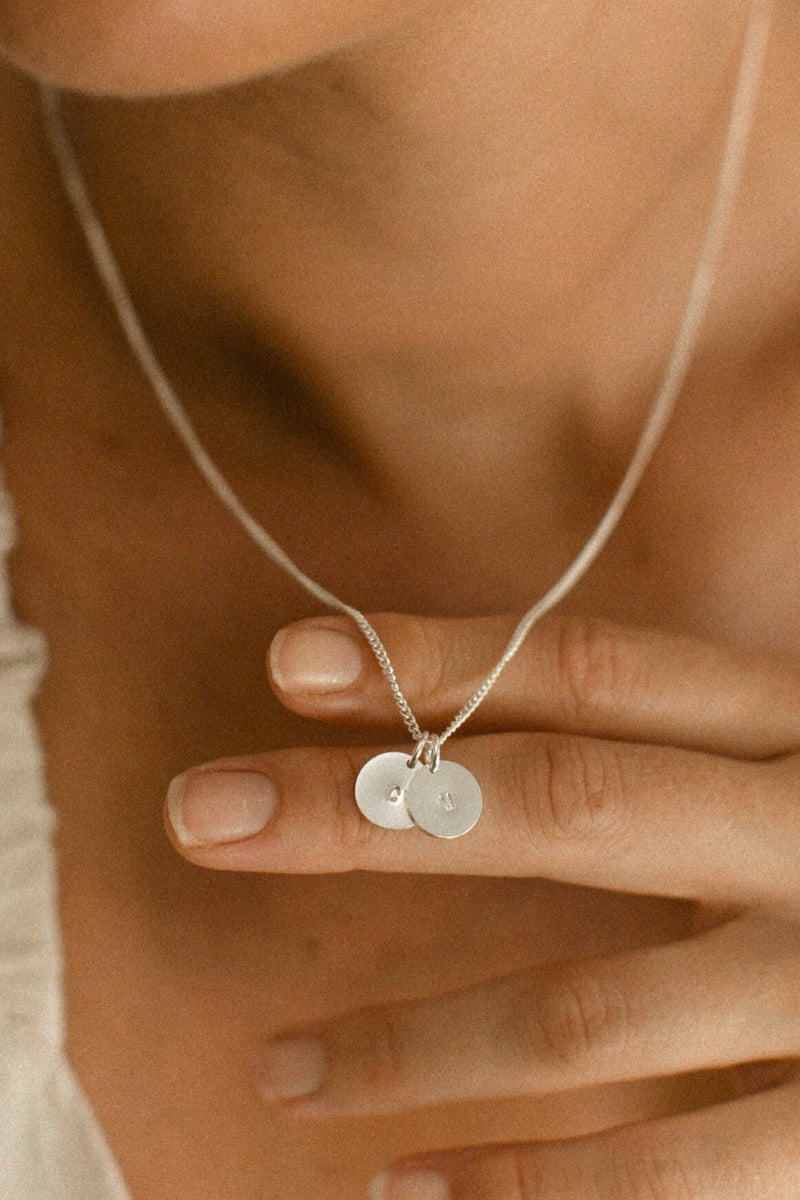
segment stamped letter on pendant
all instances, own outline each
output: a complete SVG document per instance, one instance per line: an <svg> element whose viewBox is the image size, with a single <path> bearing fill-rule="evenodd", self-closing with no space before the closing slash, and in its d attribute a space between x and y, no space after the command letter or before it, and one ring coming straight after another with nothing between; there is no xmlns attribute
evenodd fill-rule
<svg viewBox="0 0 800 1200"><path fill-rule="evenodd" d="M454 838L462 836L474 827L482 811L482 797L480 787L472 774L459 764L443 759L435 772L425 767L417 771L406 787L405 800L408 811L416 824L431 835L441 838Z"/></svg>

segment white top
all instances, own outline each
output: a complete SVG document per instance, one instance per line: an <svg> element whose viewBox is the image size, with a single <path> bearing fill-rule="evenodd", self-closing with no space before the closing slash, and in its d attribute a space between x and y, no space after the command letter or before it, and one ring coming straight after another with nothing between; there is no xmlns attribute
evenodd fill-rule
<svg viewBox="0 0 800 1200"><path fill-rule="evenodd" d="M56 902L56 865L51 840L55 817L46 799L41 746L30 702L44 670L46 652L41 634L22 625L14 616L5 562L15 534L12 508L0 474L0 1194L4 1200L131 1200L97 1121L65 1055L61 944Z"/></svg>

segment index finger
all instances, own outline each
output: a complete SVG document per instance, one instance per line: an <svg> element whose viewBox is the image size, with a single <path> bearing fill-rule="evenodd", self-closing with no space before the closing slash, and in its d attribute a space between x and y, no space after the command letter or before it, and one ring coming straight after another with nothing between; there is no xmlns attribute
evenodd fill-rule
<svg viewBox="0 0 800 1200"><path fill-rule="evenodd" d="M672 632L618 625L606 620L561 615L545 618L534 629L469 722L469 733L533 729L675 745L745 758L767 758L788 752L800 746L800 670L773 657ZM363 636L347 618L332 616L298 622L277 634L270 651L270 674L275 692L287 707L305 716L361 727L396 731L400 719L388 686ZM400 685L423 727L441 731L481 683L501 655L517 622L514 616L438 620L385 613L372 619L396 668Z"/></svg>

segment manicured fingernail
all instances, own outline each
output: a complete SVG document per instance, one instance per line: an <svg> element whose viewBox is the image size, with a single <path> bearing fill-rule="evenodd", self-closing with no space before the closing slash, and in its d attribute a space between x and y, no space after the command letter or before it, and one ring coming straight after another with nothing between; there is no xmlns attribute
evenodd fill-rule
<svg viewBox="0 0 800 1200"><path fill-rule="evenodd" d="M259 1072L259 1090L266 1100L287 1100L312 1095L320 1088L326 1073L325 1057L322 1045L316 1040L309 1038L283 1038L275 1041L268 1046L262 1056Z"/></svg>
<svg viewBox="0 0 800 1200"><path fill-rule="evenodd" d="M344 690L353 685L360 675L364 664L363 649L356 636L326 627L299 625L282 630L274 637L270 650L270 665L274 681L283 692L322 694Z"/></svg>
<svg viewBox="0 0 800 1200"><path fill-rule="evenodd" d="M389 1176L386 1172L383 1172L373 1177L369 1187L367 1200L387 1200L387 1188L389 1180Z"/></svg>
<svg viewBox="0 0 800 1200"><path fill-rule="evenodd" d="M381 1173L373 1178L368 1193L368 1200L450 1200L450 1190L447 1180L438 1173L427 1169L418 1169L399 1173Z"/></svg>
<svg viewBox="0 0 800 1200"><path fill-rule="evenodd" d="M191 771L177 777L170 784L167 795L167 811L171 825L180 843L188 848L240 841L257 834L268 824L276 805L276 791L269 780L260 773L228 771Z"/></svg>

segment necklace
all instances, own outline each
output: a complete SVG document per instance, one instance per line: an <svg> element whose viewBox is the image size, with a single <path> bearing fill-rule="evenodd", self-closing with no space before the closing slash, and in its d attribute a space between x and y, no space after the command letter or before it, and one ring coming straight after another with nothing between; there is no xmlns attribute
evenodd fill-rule
<svg viewBox="0 0 800 1200"><path fill-rule="evenodd" d="M743 168L766 53L774 0L754 0L750 12L711 210L675 342L663 378L626 471L604 515L573 562L547 592L521 618L499 660L440 735L422 730L400 687L393 664L375 629L361 611L345 602L303 572L241 502L200 441L187 414L165 374L144 331L117 262L91 200L88 189L62 117L59 92L42 85L41 97L45 126L63 184L97 271L131 350L171 425L214 493L265 554L322 604L349 616L360 629L375 656L414 745L414 751L381 753L368 761L356 779L355 798L362 815L382 828L401 830L416 826L439 838L457 838L472 829L481 814L483 800L478 782L461 764L441 759L441 747L479 707L540 617L552 609L584 576L615 530L656 449L681 391L705 316Z"/></svg>

